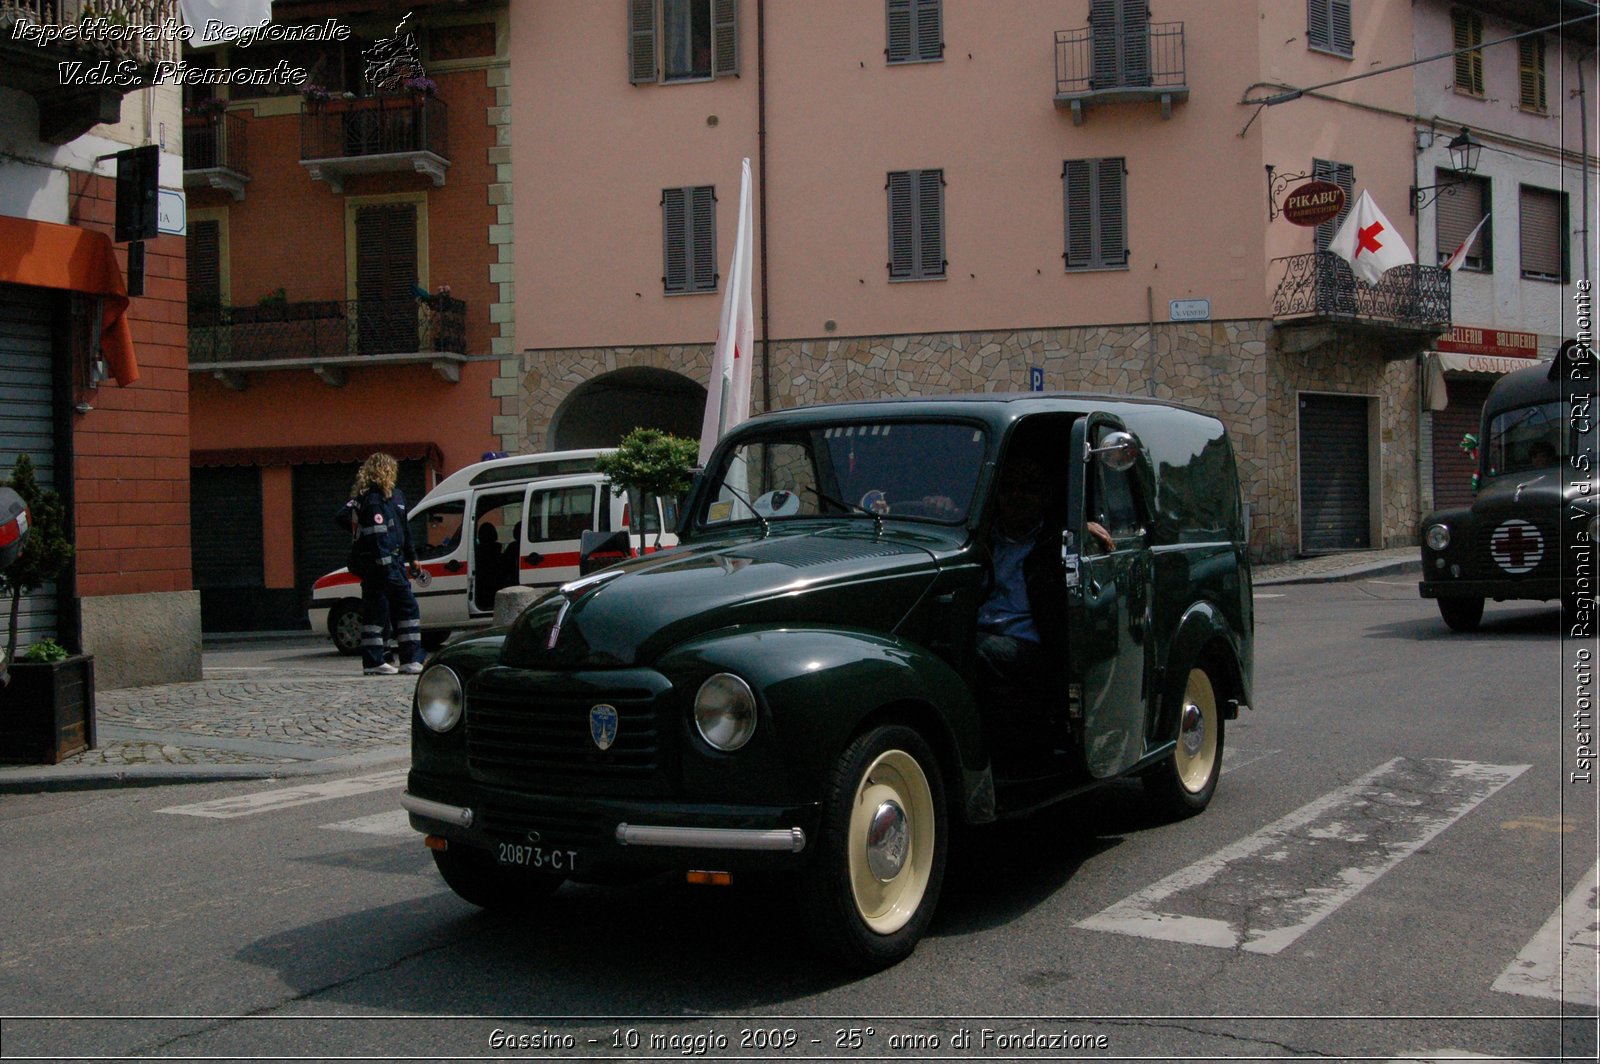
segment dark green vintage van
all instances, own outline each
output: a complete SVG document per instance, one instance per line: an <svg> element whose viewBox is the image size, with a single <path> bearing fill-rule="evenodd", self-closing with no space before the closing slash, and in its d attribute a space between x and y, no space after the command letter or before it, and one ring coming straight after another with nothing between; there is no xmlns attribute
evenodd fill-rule
<svg viewBox="0 0 1600 1064"><path fill-rule="evenodd" d="M1108 781L1136 774L1163 809L1184 816L1207 806L1220 780L1225 724L1250 703L1253 625L1250 570L1234 456L1220 420L1189 409L1125 397L1032 394L860 402L776 412L748 421L722 439L687 501L677 549L627 561L576 580L528 608L513 625L445 646L418 681L413 713L413 762L404 803L451 889L477 905L527 909L567 879L593 881L670 870L716 884L748 872L792 872L814 941L854 967L881 967L911 953L939 897L953 828L1022 814ZM1047 470L1039 551L1054 555L1066 623L1057 684L1033 695L977 695L974 658L977 610L985 593L997 471L1023 456Z"/></svg>

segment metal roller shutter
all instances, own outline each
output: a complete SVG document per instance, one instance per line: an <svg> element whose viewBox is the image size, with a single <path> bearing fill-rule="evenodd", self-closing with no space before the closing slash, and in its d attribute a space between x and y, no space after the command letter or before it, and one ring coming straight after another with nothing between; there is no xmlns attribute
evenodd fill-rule
<svg viewBox="0 0 1600 1064"><path fill-rule="evenodd" d="M1452 379L1447 384L1449 403L1446 409L1433 413L1432 461L1434 484L1434 509L1470 506L1474 497L1470 479L1476 470L1472 457L1460 447L1463 435L1469 433L1476 435L1480 429L1481 412L1493 382Z"/></svg>
<svg viewBox="0 0 1600 1064"><path fill-rule="evenodd" d="M264 587L261 484L259 467L215 467L193 469L191 484L192 567L195 587L202 591L225 588L244 589Z"/></svg>
<svg viewBox="0 0 1600 1064"><path fill-rule="evenodd" d="M303 605L309 603L312 584L321 576L345 565L351 538L331 525L334 512L348 498L358 467L357 463L298 464L293 471L293 489L296 589ZM398 484L410 505L414 506L425 493L425 462L421 459L400 461Z"/></svg>
<svg viewBox="0 0 1600 1064"><path fill-rule="evenodd" d="M51 296L36 289L0 284L0 480L7 480L18 455L28 454L40 487L58 489L56 456L53 339L54 304ZM21 598L17 642L19 650L42 638L59 638L57 590L53 583Z"/></svg>
<svg viewBox="0 0 1600 1064"><path fill-rule="evenodd" d="M1364 397L1319 395L1300 396L1300 443L1301 549L1306 552L1368 548L1370 544L1370 502L1368 402Z"/></svg>

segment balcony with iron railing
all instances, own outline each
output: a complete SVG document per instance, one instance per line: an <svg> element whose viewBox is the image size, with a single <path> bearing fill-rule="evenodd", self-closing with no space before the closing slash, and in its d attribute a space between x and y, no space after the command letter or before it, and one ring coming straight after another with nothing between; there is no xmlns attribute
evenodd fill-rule
<svg viewBox="0 0 1600 1064"><path fill-rule="evenodd" d="M252 371L309 369L331 386L343 385L348 367L426 363L451 382L459 381L459 368L466 358L466 303L442 294L423 299L412 297L267 303L254 306L189 306L189 370L212 374L233 388L243 390Z"/></svg>
<svg viewBox="0 0 1600 1064"><path fill-rule="evenodd" d="M156 64L180 59L178 37L168 29L182 20L178 0L0 0L0 85L32 95L38 103L40 140L58 145L77 138L97 124L119 122L124 94L150 86ZM105 60L117 77L94 75L93 68Z"/></svg>
<svg viewBox="0 0 1600 1064"><path fill-rule="evenodd" d="M443 100L433 95L403 92L356 98L333 98L323 101L306 100L301 113L301 162L313 179L327 182L334 192L342 192L345 179L354 174L414 171L428 176L436 186L443 186L450 162L448 146L448 108Z"/></svg>
<svg viewBox="0 0 1600 1064"><path fill-rule="evenodd" d="M1089 106L1111 103L1159 101L1163 118L1169 118L1173 103L1187 100L1185 40L1183 22L1098 26L1055 32L1055 106L1072 111L1074 124L1081 124Z"/></svg>
<svg viewBox="0 0 1600 1064"><path fill-rule="evenodd" d="M206 114L186 115L183 122L184 187L210 187L228 191L236 201L244 199L246 185L250 180L248 165L248 123L243 113L222 111Z"/></svg>
<svg viewBox="0 0 1600 1064"><path fill-rule="evenodd" d="M1451 274L1447 269L1413 264L1395 267L1385 272L1376 285L1369 285L1355 277L1347 261L1326 250L1272 260L1276 279L1271 312L1286 351L1304 351L1333 340L1347 339L1387 360L1410 357L1451 326Z"/></svg>

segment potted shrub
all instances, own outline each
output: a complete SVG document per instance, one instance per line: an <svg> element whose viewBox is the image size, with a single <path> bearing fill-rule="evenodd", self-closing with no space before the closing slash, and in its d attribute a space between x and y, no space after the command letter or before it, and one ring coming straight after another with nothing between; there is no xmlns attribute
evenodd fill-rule
<svg viewBox="0 0 1600 1064"><path fill-rule="evenodd" d="M698 442L651 428L638 427L622 438L616 451L599 456L595 467L612 482L632 494L653 495L675 500L684 494L693 483L693 468L698 456ZM657 528L655 547L660 547L662 529Z"/></svg>
<svg viewBox="0 0 1600 1064"><path fill-rule="evenodd" d="M65 536L65 510L58 494L38 485L30 458L25 455L18 457L7 486L16 491L31 512L31 530L16 561L0 573L0 601L6 606L5 653L0 680L0 761L53 764L95 744L93 660L89 655L72 655L52 639L38 640L18 657L21 596L61 577L71 563L73 548Z"/></svg>

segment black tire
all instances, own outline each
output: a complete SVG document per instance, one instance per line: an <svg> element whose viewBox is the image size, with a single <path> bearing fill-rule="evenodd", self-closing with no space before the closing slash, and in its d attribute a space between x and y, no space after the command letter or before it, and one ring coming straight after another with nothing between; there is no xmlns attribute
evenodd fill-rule
<svg viewBox="0 0 1600 1064"><path fill-rule="evenodd" d="M452 632L447 629L423 630L420 637L422 649L430 653L439 649L448 639Z"/></svg>
<svg viewBox="0 0 1600 1064"><path fill-rule="evenodd" d="M557 889L564 880L559 876L504 867L496 864L487 853L468 847L453 846L448 849L431 851L438 871L454 893L471 904L490 910L527 911L541 902Z"/></svg>
<svg viewBox="0 0 1600 1064"><path fill-rule="evenodd" d="M1448 598L1442 597L1437 600L1441 615L1448 627L1456 632L1471 632L1478 628L1484 612L1485 601L1482 597L1470 598Z"/></svg>
<svg viewBox="0 0 1600 1064"><path fill-rule="evenodd" d="M1225 724L1217 700L1217 685L1204 665L1196 665L1187 672L1184 689L1178 693L1174 715L1178 744L1173 754L1142 778L1148 798L1159 811L1172 818L1184 818L1201 812L1209 805L1219 784L1224 750Z"/></svg>
<svg viewBox="0 0 1600 1064"><path fill-rule="evenodd" d="M344 601L336 604L330 612L328 623L328 632L336 648L341 655L352 656L360 654L361 626L360 606L359 602Z"/></svg>
<svg viewBox="0 0 1600 1064"><path fill-rule="evenodd" d="M929 923L938 900L946 864L949 834L942 777L932 750L917 732L903 725L879 726L855 738L838 758L824 804L817 850L803 875L799 899L814 946L825 955L853 969L871 972L909 957ZM868 846L875 832L882 845Z"/></svg>

